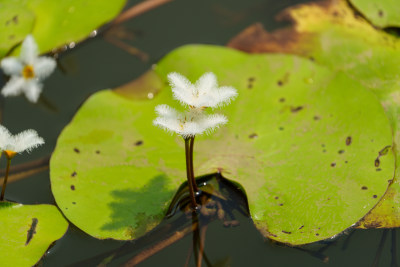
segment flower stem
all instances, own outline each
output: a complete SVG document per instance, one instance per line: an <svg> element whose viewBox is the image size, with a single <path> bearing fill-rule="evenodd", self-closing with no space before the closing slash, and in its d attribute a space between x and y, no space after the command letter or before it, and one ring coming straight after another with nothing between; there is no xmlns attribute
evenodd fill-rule
<svg viewBox="0 0 400 267"><path fill-rule="evenodd" d="M193 187L193 188L196 194L199 191L195 180L193 164L193 154L194 140L195 136L194 136L190 138L190 145L189 149L190 159L189 157L190 162L191 176Z"/></svg>
<svg viewBox="0 0 400 267"><path fill-rule="evenodd" d="M185 150L186 162L186 166L187 176L190 194L192 205L194 209L197 207L197 203L196 203L194 187L193 182L194 179L191 177L193 172L192 167L193 165L191 161L190 150L190 140L192 139L186 138L185 139Z"/></svg>
<svg viewBox="0 0 400 267"><path fill-rule="evenodd" d="M7 183L7 181L9 173L10 166L11 160L11 158L7 158L7 164L6 171L3 183L0 199L0 201L3 201L4 200L4 196Z"/></svg>

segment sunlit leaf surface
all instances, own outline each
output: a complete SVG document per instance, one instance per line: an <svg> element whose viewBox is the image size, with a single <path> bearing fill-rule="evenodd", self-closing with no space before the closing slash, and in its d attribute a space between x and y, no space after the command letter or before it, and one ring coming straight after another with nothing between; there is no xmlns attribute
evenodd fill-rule
<svg viewBox="0 0 400 267"><path fill-rule="evenodd" d="M80 0L32 0L28 1L22 0L9 1L5 0L0 0L0 59L13 47L23 40L28 33L32 33L42 53L51 51L51 50L62 46L81 41L89 36L91 32L95 30L100 26L114 18L120 11L125 3L125 0L115 0L111 1L103 0L98 1Z"/></svg>
<svg viewBox="0 0 400 267"><path fill-rule="evenodd" d="M196 176L221 171L224 177L240 182L246 190L251 214L256 226L266 237L292 244L303 244L331 237L354 224L374 206L385 192L394 170L394 158L391 152L392 138L390 125L379 102L374 95L357 82L340 73L335 73L308 60L289 55L250 55L222 47L195 45L183 47L172 52L159 63L157 67L129 86L115 91L102 91L89 98L60 136L50 164L52 189L58 205L70 221L88 233L99 238L131 239L142 235L160 222L179 184L185 181L184 147L182 137L172 136L153 126L152 121L155 117L154 106L163 103L179 108L179 104L172 99L171 91L166 82L166 74L176 70L194 81L206 71L214 71L221 85L232 85L238 89L239 97L221 111L229 118L229 124L210 136L198 136L195 146L195 160ZM379 159L379 165L375 162L381 151L386 151Z"/></svg>
<svg viewBox="0 0 400 267"><path fill-rule="evenodd" d="M0 202L0 265L6 267L25 266L29 267L35 265L40 259L52 243L62 237L67 230L68 226L67 222L57 208L51 205L24 205L16 203L6 202Z"/></svg>
<svg viewBox="0 0 400 267"><path fill-rule="evenodd" d="M253 53L274 52L294 53L311 59L334 70L342 71L351 78L361 83L376 94L384 108L392 126L395 146L396 162L399 167L400 121L400 64L400 39L377 29L362 18L354 15L354 10L344 1L332 1L328 0L288 9L283 15L291 18L294 22L293 27L271 33L266 32L258 25L251 26L230 42L230 46ZM360 224L360 228L387 228L400 227L400 193L399 168L387 193L379 204ZM364 108L370 108L365 103Z"/></svg>

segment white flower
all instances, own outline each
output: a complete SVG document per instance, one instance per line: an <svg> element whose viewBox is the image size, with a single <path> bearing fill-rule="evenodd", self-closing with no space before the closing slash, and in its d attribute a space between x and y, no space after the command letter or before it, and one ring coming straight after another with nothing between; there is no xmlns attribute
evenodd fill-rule
<svg viewBox="0 0 400 267"><path fill-rule="evenodd" d="M48 76L54 70L56 65L55 60L49 57L38 57L38 48L33 37L29 34L22 43L21 50L19 58L13 57L4 58L0 64L5 74L10 75L11 77L7 84L3 88L1 93L5 96L15 96L24 93L28 100L36 103L42 90L42 85L40 81Z"/></svg>
<svg viewBox="0 0 400 267"><path fill-rule="evenodd" d="M184 138L194 137L195 135L205 133L203 132L209 133L220 126L227 123L227 118L223 115L219 114L207 115L202 112L195 110L190 110L184 113L180 113L175 110L167 105L163 104L156 107L156 112L159 116L153 122L153 124L162 128L168 131L175 132L180 135Z"/></svg>
<svg viewBox="0 0 400 267"><path fill-rule="evenodd" d="M0 125L0 149L5 152L8 157L13 157L16 153L20 153L26 150L28 152L34 148L38 147L40 145L44 144L43 138L39 137L36 131L32 129L26 130L18 134L13 136L4 126Z"/></svg>
<svg viewBox="0 0 400 267"><path fill-rule="evenodd" d="M187 105L192 108L198 108L202 109L208 107L214 108L228 103L237 96L237 92L235 88L227 86L220 87L218 88L217 80L215 74L211 73L211 72L203 74L196 83L197 84L192 84L187 78L180 74L174 72L167 75L172 89L174 98L180 101L182 104Z"/></svg>

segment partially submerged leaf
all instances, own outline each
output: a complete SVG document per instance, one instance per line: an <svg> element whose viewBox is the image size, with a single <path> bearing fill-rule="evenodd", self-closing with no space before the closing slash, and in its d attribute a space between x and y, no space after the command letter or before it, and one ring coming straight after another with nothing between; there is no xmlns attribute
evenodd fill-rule
<svg viewBox="0 0 400 267"><path fill-rule="evenodd" d="M311 59L334 70L342 71L351 78L361 83L377 95L383 106L393 128L394 146L396 157L396 166L400 165L400 153L399 149L400 135L400 39L377 29L360 16L356 16L354 10L344 1L327 0L289 8L280 17L292 20L294 26L270 33L266 32L260 25L251 26L231 41L229 46L254 53L272 52L297 54ZM360 228L400 227L400 191L399 180L400 170L398 169L388 192L379 204L360 224Z"/></svg>
<svg viewBox="0 0 400 267"><path fill-rule="evenodd" d="M242 184L247 194L251 215L256 225L266 237L290 244L303 244L332 237L354 224L374 206L385 192L394 170L394 158L390 148L392 144L391 128L382 108L374 95L357 82L340 73L335 73L308 60L289 55L250 55L222 47L195 45L174 50L159 63L153 73L147 73L138 84L139 97L135 96L132 87L127 95L123 90L98 92L85 103L59 137L50 165L52 190L59 207L72 222L90 235L100 238L131 239L142 235L161 221L176 189L185 179L185 169L183 141L181 137L170 135L152 125L155 106L162 103L178 107L166 82L166 74L176 70L195 82L204 72L211 71L216 74L221 85L229 85L238 88L239 97L222 111L229 119L229 123L211 136L196 136L195 153L195 174L199 175L220 172L226 177ZM145 89L157 93L151 98L143 99ZM374 162L384 147L388 152L380 157L379 167ZM154 84L161 86L154 91Z"/></svg>
<svg viewBox="0 0 400 267"><path fill-rule="evenodd" d="M56 207L51 205L25 205L2 201L0 205L0 258L1 266L7 267L22 266L33 266L38 262L52 243L62 237L68 229L68 223Z"/></svg>
<svg viewBox="0 0 400 267"><path fill-rule="evenodd" d="M118 0L110 1L102 0L98 1L78 0L62 0L57 1L49 0L14 0L11 5L8 0L0 0L0 22L11 20L9 24L0 26L0 58L4 57L7 52L16 45L23 40L28 33L33 34L37 43L41 53L49 52L53 49L81 41L89 36L91 32L110 20L117 15L125 4L125 0ZM15 30L15 37L10 39L10 30ZM19 51L14 50L14 54Z"/></svg>
<svg viewBox="0 0 400 267"><path fill-rule="evenodd" d="M382 28L387 27L400 27L400 6L398 0L378 0L380 1L372 0L350 0L353 6L363 14L367 19L371 21L371 23L377 26Z"/></svg>

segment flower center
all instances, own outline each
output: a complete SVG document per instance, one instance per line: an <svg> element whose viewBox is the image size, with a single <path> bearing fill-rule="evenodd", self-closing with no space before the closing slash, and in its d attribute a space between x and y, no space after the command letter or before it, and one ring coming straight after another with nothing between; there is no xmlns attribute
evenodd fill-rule
<svg viewBox="0 0 400 267"><path fill-rule="evenodd" d="M32 65L26 65L22 71L22 74L25 79L29 79L34 78L35 74L34 76L34 70Z"/></svg>
<svg viewBox="0 0 400 267"><path fill-rule="evenodd" d="M8 159L12 159L17 153L15 151L9 150L4 150L4 153Z"/></svg>

